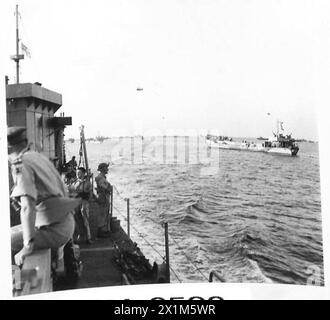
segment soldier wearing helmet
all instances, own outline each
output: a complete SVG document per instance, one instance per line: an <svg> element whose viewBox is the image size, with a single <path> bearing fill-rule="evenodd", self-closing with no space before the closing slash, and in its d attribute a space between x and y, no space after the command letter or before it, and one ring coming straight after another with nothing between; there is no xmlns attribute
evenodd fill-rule
<svg viewBox="0 0 330 320"><path fill-rule="evenodd" d="M109 164L105 163L100 163L98 166L99 175L95 177L95 181L97 186L96 191L97 191L99 207L98 230L98 237L107 237L110 235L109 230L109 217L110 203L111 185L108 181L106 176L109 170Z"/></svg>

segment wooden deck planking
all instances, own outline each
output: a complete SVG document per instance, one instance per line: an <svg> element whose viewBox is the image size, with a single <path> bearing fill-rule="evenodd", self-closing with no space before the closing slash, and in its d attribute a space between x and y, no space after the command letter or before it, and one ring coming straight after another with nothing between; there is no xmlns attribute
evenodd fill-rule
<svg viewBox="0 0 330 320"><path fill-rule="evenodd" d="M88 246L84 245L81 246L81 257L80 257L83 262L83 269L82 276L77 283L76 288L88 288L95 287L114 286L122 284L122 276L121 272L115 264L113 260L115 250L114 245L111 239L97 239L93 244Z"/></svg>

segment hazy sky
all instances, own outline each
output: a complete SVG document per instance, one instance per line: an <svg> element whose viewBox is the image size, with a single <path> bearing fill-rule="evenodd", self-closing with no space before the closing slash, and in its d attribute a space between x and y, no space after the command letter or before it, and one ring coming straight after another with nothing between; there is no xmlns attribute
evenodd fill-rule
<svg viewBox="0 0 330 320"><path fill-rule="evenodd" d="M275 0L174 0L60 1L31 0L27 1L0 1L1 20L6 27L5 39L1 39L2 53L8 56L15 53L15 3L19 3L21 15L20 24L22 42L31 50L31 59L26 57L21 64L21 82L40 82L47 88L63 94L63 106L60 110L73 117L73 126L67 129L67 137L79 137L79 124L85 124L87 136L127 134L137 130L163 129L194 130L216 130L228 136L270 136L276 125L276 119L282 120L287 133L292 133L295 137L313 139L318 138L315 110L316 98L315 80L318 70L318 49L321 7L317 0L305 1ZM4 69L13 83L15 74L15 64L8 59Z"/></svg>

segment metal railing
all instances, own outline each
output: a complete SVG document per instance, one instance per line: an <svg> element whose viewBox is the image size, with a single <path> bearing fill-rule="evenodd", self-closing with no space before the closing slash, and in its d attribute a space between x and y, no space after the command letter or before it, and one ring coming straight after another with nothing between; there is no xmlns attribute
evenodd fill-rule
<svg viewBox="0 0 330 320"><path fill-rule="evenodd" d="M110 205L110 210L111 218L113 215L113 208L116 209L117 213L125 219L127 223L126 228L127 226L127 231L126 231L129 238L131 237L131 227L138 235L142 237L149 246L157 253L158 253L166 265L166 282L170 283L170 270L174 271L173 270L170 266L169 242L168 239L168 222L164 223L164 226L165 245L164 244L165 250L165 256L164 256L157 250L154 247L134 226L131 226L130 211L130 199L128 198L123 198L115 186L111 186L111 191L110 198L111 196ZM113 196L114 190L115 190L117 194L122 201L126 202L126 217L123 215L121 213L117 208L113 206L114 197ZM181 282L179 278L177 279Z"/></svg>
<svg viewBox="0 0 330 320"><path fill-rule="evenodd" d="M165 275L169 283L170 281L170 269L178 280L182 282L176 273L170 265L169 240L169 235L170 238L178 248L182 248L173 237L169 234L168 229L168 223L166 222L162 224L164 229L165 245L164 243L165 251L165 256L157 250L154 247L135 227L131 225L130 208L130 198L123 198L115 186L112 186L111 195L111 204L110 211L112 217L113 209L115 209L120 216L126 220L127 224L127 234L130 238L131 234L131 229L133 229L147 244L149 246L161 257L164 262L166 266L165 271ZM183 252L187 259L203 277L206 281L213 282L214 277L221 282L226 282L222 274L214 270L210 271L209 278L196 266L196 264ZM113 196L114 192L115 191L119 198L126 203L126 216L120 212L117 208L113 206L113 202L114 198ZM157 223L157 222L147 216L151 220ZM139 209L138 211L144 211Z"/></svg>

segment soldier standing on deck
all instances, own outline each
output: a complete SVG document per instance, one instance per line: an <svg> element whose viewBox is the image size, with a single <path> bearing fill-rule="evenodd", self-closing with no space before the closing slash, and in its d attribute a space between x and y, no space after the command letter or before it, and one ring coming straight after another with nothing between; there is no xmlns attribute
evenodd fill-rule
<svg viewBox="0 0 330 320"><path fill-rule="evenodd" d="M73 183L73 187L77 197L81 198L82 200L81 204L78 209L84 224L87 239L86 240L87 245L92 243L89 222L89 200L91 199L92 193L92 186L87 176L86 175L86 169L83 167L79 167L78 170L78 178L74 184ZM79 239L81 235L79 233Z"/></svg>
<svg viewBox="0 0 330 320"><path fill-rule="evenodd" d="M65 165L70 166L72 166L72 168L75 172L77 168L77 163L75 159L77 157L73 156L71 160Z"/></svg>
<svg viewBox="0 0 330 320"><path fill-rule="evenodd" d="M70 240L73 234L74 228L74 219L72 213L73 209L80 204L80 199L71 199L67 197L65 187L58 172L52 163L43 155L30 149L26 139L26 127L9 127L7 131L8 151L12 174L14 184L10 196L12 200L19 204L18 209L20 213L21 224L11 228L11 239L12 251L15 255L14 258L16 265L22 265L25 257L31 254L34 250L41 249L51 249L56 251Z"/></svg>
<svg viewBox="0 0 330 320"><path fill-rule="evenodd" d="M97 170L100 172L98 176L95 177L95 181L97 186L96 190L98 195L99 210L98 229L98 237L102 238L103 237L108 237L110 236L108 224L109 224L110 197L111 191L111 184L107 181L107 177L109 164L105 163L100 163Z"/></svg>

